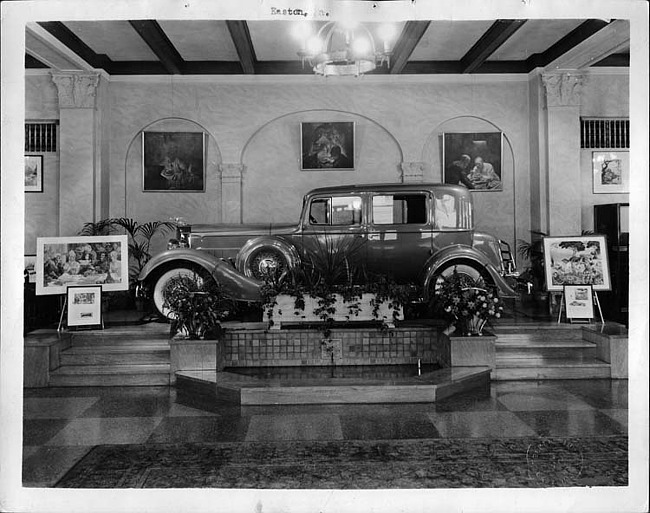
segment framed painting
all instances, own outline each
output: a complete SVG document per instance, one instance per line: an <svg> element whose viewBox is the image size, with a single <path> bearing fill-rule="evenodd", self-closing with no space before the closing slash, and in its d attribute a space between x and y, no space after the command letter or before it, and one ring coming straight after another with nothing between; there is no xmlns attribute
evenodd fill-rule
<svg viewBox="0 0 650 513"><path fill-rule="evenodd" d="M593 188L593 194L624 193L629 193L629 151L593 151L592 156Z"/></svg>
<svg viewBox="0 0 650 513"><path fill-rule="evenodd" d="M442 133L443 183L462 185L472 190L479 191L503 191L502 174L502 132L480 132L478 133Z"/></svg>
<svg viewBox="0 0 650 513"><path fill-rule="evenodd" d="M143 132L143 192L205 192L205 135L201 132Z"/></svg>
<svg viewBox="0 0 650 513"><path fill-rule="evenodd" d="M126 235L114 235L110 236L90 236L37 238L36 270L36 295L65 294L69 286L79 286L102 285L104 291L128 290L129 285L128 264L128 243Z"/></svg>
<svg viewBox="0 0 650 513"><path fill-rule="evenodd" d="M43 155L25 155L25 192L43 192Z"/></svg>
<svg viewBox="0 0 650 513"><path fill-rule="evenodd" d="M83 327L85 328L102 327L102 311L101 307L102 297L102 285L82 286L74 285L67 287L67 324L68 328L74 328Z"/></svg>
<svg viewBox="0 0 650 513"><path fill-rule="evenodd" d="M355 122L301 122L301 170L355 170Z"/></svg>
<svg viewBox="0 0 650 513"><path fill-rule="evenodd" d="M544 253L544 266L547 289L551 291L563 291L564 285L591 285L594 291L611 291L611 283L607 255L606 238L602 235L585 236L545 237L543 241Z"/></svg>
<svg viewBox="0 0 650 513"><path fill-rule="evenodd" d="M591 285L564 285L564 294L566 313L566 317L571 320L576 319L590 319L594 318L593 290Z"/></svg>
<svg viewBox="0 0 650 513"><path fill-rule="evenodd" d="M26 279L28 283L36 283L36 273L35 269L36 265L36 255L29 254L24 256L24 274Z"/></svg>

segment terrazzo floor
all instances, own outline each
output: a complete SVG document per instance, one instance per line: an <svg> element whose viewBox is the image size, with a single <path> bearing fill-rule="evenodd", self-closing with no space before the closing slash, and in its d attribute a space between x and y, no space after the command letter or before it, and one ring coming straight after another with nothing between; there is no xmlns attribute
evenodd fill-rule
<svg viewBox="0 0 650 513"><path fill-rule="evenodd" d="M564 381L528 381L494 382L488 388L458 395L440 402L427 404L291 405L283 406L240 406L216 403L200 404L190 397L180 396L174 387L104 387L24 389L23 484L28 487L51 487L96 444L148 444L186 442L253 442L307 440L325 441L463 438L503 438L537 436L594 436L627 434L628 380L569 380Z"/></svg>

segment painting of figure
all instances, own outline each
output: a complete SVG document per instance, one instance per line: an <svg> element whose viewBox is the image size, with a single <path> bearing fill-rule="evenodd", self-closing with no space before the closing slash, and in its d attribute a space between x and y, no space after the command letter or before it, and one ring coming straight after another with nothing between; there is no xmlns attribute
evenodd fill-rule
<svg viewBox="0 0 650 513"><path fill-rule="evenodd" d="M143 132L143 192L158 192L162 191L177 192L201 192L205 190L204 134L200 132Z"/></svg>
<svg viewBox="0 0 650 513"><path fill-rule="evenodd" d="M102 285L104 291L121 290L128 290L128 244L126 235L117 235L113 236L81 237L54 237L37 239L36 278L36 295L64 294L68 286L93 285Z"/></svg>
<svg viewBox="0 0 650 513"><path fill-rule="evenodd" d="M302 154L301 165L301 170L354 170L354 122L302 122L301 127Z"/></svg>
<svg viewBox="0 0 650 513"><path fill-rule="evenodd" d="M502 174L502 135L499 131L492 133L444 133L442 137L443 159L443 182L451 184L461 185L473 190L496 191L503 191Z"/></svg>

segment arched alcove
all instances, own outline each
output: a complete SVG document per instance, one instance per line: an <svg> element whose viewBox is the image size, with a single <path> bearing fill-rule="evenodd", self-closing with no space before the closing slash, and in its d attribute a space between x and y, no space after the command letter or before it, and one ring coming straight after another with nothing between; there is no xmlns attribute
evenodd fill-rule
<svg viewBox="0 0 650 513"><path fill-rule="evenodd" d="M501 163L501 177L503 189L499 191L481 190L472 191L472 195L475 207L475 226L477 230L488 232L514 245L517 235L516 175L517 171L514 151L507 133L496 124L489 120L473 116L460 116L446 120L435 127L427 139L422 151L422 160L429 163L428 171L431 175L425 176L425 181L443 182L443 133L475 133L502 132Z"/></svg>
<svg viewBox="0 0 650 513"><path fill-rule="evenodd" d="M286 114L271 121L259 128L246 143L242 151L241 162L245 166L242 181L242 209L244 222L292 222L298 219L304 194L315 187L376 182L396 182L400 180L400 164L402 160L402 149L391 133L370 118L353 113L333 110L310 110ZM323 170L301 171L301 122L329 122L352 121L355 128L355 170Z"/></svg>
<svg viewBox="0 0 650 513"><path fill-rule="evenodd" d="M124 215L142 222L161 220L177 217L182 217L191 223L210 222L221 222L221 189L219 175L219 166L222 160L218 145L214 137L201 125L191 120L180 118L163 118L147 125L135 134L128 146L125 161L124 200L125 210ZM177 192L173 191L157 192L143 192L143 136L143 132L204 132L204 165L205 169L204 192Z"/></svg>

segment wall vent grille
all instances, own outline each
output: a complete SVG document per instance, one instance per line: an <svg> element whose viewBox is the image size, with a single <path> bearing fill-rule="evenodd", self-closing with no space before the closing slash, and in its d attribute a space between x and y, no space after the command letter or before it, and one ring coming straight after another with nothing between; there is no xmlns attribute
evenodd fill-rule
<svg viewBox="0 0 650 513"><path fill-rule="evenodd" d="M604 149L621 148L629 148L629 119L625 118L581 118L581 148L600 148Z"/></svg>
<svg viewBox="0 0 650 513"><path fill-rule="evenodd" d="M29 122L25 123L25 152L57 152L57 128L58 122L53 121L47 122Z"/></svg>

